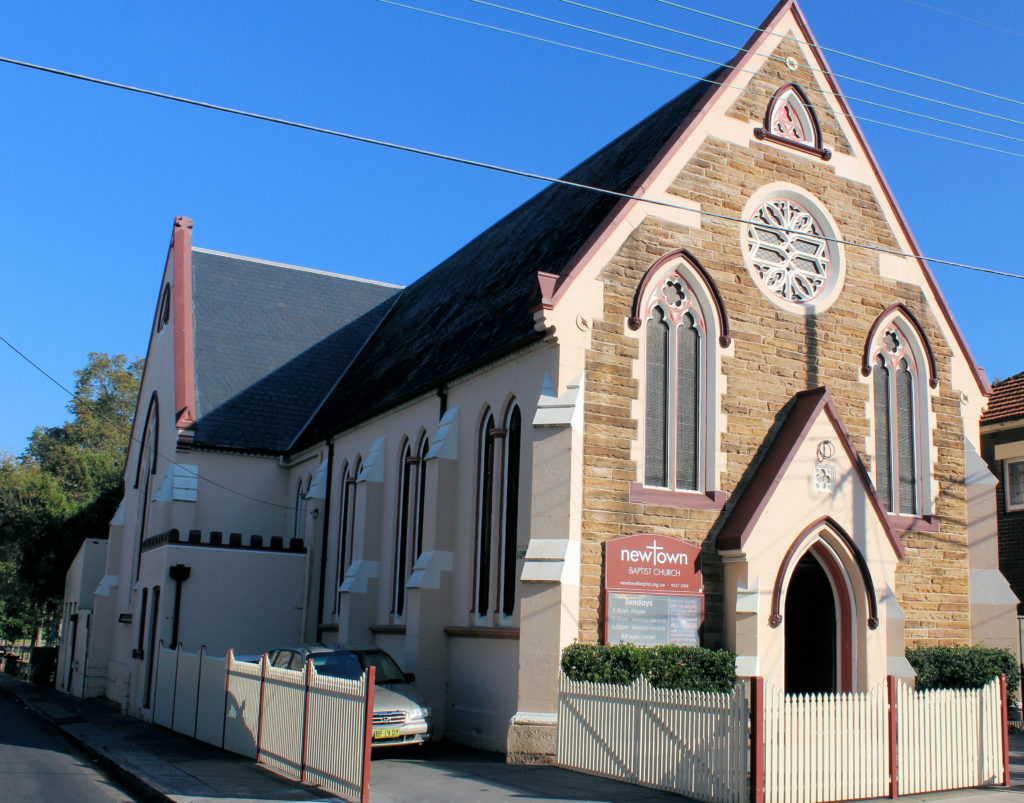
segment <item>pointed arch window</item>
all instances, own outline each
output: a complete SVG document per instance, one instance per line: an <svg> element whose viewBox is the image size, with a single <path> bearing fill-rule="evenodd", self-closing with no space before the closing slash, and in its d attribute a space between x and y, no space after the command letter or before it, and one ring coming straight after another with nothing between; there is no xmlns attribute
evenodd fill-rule
<svg viewBox="0 0 1024 803"><path fill-rule="evenodd" d="M649 268L635 294L629 326L640 333L640 359L642 399L640 481L630 485L630 500L704 509L722 509L726 495L715 489L717 440L716 410L719 402L717 385L719 350L731 346L729 322L722 299L711 277L692 255L683 249L668 254Z"/></svg>
<svg viewBox="0 0 1024 803"><path fill-rule="evenodd" d="M352 562L356 509L356 501L358 485L357 479L362 467L361 459L357 458L352 469L346 466L342 473L342 484L341 507L338 547L338 562L337 583L339 590L344 580L346 571ZM340 609L340 591L335 596L335 611Z"/></svg>
<svg viewBox="0 0 1024 803"><path fill-rule="evenodd" d="M489 612L492 565L492 553L494 510L494 462L496 435L495 423L493 414L488 414L483 425L480 440L480 470L478 504L478 531L475 611L480 617Z"/></svg>
<svg viewBox="0 0 1024 803"><path fill-rule="evenodd" d="M494 617L492 624L507 624L515 614L518 596L520 496L522 456L522 415L518 404L511 402L500 427L496 425L495 415L489 412L485 418L480 436L480 468L478 510L478 530L474 611L478 617Z"/></svg>
<svg viewBox="0 0 1024 803"><path fill-rule="evenodd" d="M930 443L928 419L928 387L937 387L931 350L916 320L902 305L894 305L876 321L871 333L862 374L871 377L875 482L879 496L888 511L901 516L924 516L930 513Z"/></svg>
<svg viewBox="0 0 1024 803"><path fill-rule="evenodd" d="M416 513L414 509L416 497L415 485L417 457L412 454L410 446L407 442L401 451L397 518L398 522L395 545L395 550L392 613L397 617L404 615L405 601L405 589L409 564L409 539Z"/></svg>
<svg viewBox="0 0 1024 803"><path fill-rule="evenodd" d="M516 606L516 584L518 576L518 530L522 419L518 405L513 405L506 419L506 453L503 489L502 564L501 586L502 590L502 615L512 617Z"/></svg>
<svg viewBox="0 0 1024 803"><path fill-rule="evenodd" d="M764 125L755 129L754 133L760 139L794 148L817 156L827 161L832 157L831 151L823 147L820 127L815 114L803 91L794 84L786 84L778 89L768 104L764 120Z"/></svg>
<svg viewBox="0 0 1024 803"><path fill-rule="evenodd" d="M643 334L645 390L643 482L646 486L688 491L702 490L705 479L702 462L706 450L708 333L706 318L693 287L678 271L672 271L658 283L648 302Z"/></svg>

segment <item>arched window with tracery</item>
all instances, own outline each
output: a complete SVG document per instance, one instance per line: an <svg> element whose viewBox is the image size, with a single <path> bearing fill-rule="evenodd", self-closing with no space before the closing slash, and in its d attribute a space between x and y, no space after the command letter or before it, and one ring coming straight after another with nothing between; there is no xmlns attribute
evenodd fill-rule
<svg viewBox="0 0 1024 803"><path fill-rule="evenodd" d="M930 441L928 419L928 387L937 385L931 350L915 318L901 305L894 305L875 322L869 340L862 373L871 377L875 482L879 496L889 512L900 515L920 516L930 513L929 470Z"/></svg>
<svg viewBox="0 0 1024 803"><path fill-rule="evenodd" d="M685 252L674 252L651 267L638 289L630 324L632 328L641 330L643 413L642 485L647 488L689 492L708 492L714 484L715 418L715 349L729 346L728 321L716 289L699 263Z"/></svg>
<svg viewBox="0 0 1024 803"><path fill-rule="evenodd" d="M766 110L763 127L756 128L754 133L760 139L791 147L827 160L831 158L831 151L823 147L820 127L814 111L802 89L793 84L787 84L780 87L769 102Z"/></svg>

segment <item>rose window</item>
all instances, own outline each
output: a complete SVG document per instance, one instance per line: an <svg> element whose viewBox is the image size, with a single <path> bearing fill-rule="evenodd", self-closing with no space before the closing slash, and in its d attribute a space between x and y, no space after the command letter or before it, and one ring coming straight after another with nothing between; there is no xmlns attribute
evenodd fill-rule
<svg viewBox="0 0 1024 803"><path fill-rule="evenodd" d="M801 304L813 301L825 291L832 268L829 243L815 217L799 204L788 198L776 198L761 205L752 216L747 229L747 244L749 256L759 278L766 290L786 301Z"/></svg>

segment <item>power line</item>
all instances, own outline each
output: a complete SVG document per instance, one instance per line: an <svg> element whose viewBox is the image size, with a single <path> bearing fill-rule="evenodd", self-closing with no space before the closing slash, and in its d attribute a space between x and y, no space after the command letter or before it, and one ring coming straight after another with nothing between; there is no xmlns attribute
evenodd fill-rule
<svg viewBox="0 0 1024 803"><path fill-rule="evenodd" d="M683 77L688 79L715 85L724 85L724 82L714 80L710 78L607 53L544 37L427 9L392 0L377 0L381 3L448 20L507 34L621 62ZM1024 153L1020 153L904 126L860 115L857 120L952 143L971 147L987 151L1024 159ZM772 95L747 88L743 91L770 99ZM854 119L852 115L842 112L849 119Z"/></svg>
<svg viewBox="0 0 1024 803"><path fill-rule="evenodd" d="M1019 100L914 71L851 53L832 48L816 45L820 50L886 69L892 70L910 76L938 83L942 85L974 93L994 99L1003 101L1017 105L1024 106L1024 101ZM793 37L768 31L757 26L674 2L670 0L654 0L658 2L682 10L742 27L752 31L769 33L775 36L792 41L801 41Z"/></svg>
<svg viewBox="0 0 1024 803"><path fill-rule="evenodd" d="M1024 125L1024 121L904 90L817 67L808 63L808 69L845 80L907 97L1017 125ZM699 41L727 48L735 53L738 49L732 44L690 32L594 6L575 0L558 0L560 2L631 22L658 30L690 38ZM922 116L928 119L940 119L918 114L907 110L847 95L849 99L916 116ZM785 59L775 56L766 57L781 63L785 63ZM738 52L753 53L748 49L739 47ZM484 2L484 0L470 0L470 2ZM700 58L686 53L687 57ZM958 124L942 120L952 125Z"/></svg>
<svg viewBox="0 0 1024 803"><path fill-rule="evenodd" d="M1024 38L1024 33L1016 31L981 20L973 18L948 10L927 4L918 0L904 0L909 3L939 13L966 21L1014 36Z"/></svg>
<svg viewBox="0 0 1024 803"><path fill-rule="evenodd" d="M689 212L726 221L752 224L756 221L658 199L649 198L560 178L439 152L257 113L97 78L0 56L0 62L99 85L252 119L431 158L458 164L574 188L618 198ZM890 249L875 245L832 238L822 238L840 244L897 256L925 261L1008 278L1024 279L1024 275L1012 273L965 263ZM794 233L784 228L778 228L783 233Z"/></svg>
<svg viewBox="0 0 1024 803"><path fill-rule="evenodd" d="M470 2L608 38L689 59L719 66L721 61L592 28L485 0L467 0ZM993 131L898 107L846 94L845 98L886 110L978 133L1018 142L1024 142L1024 138ZM711 43L728 46L723 43L614 12L608 11L573 0L559 0L562 2L640 24L649 25L658 29L696 38ZM994 117L1007 122L1024 125L1024 121L993 115L917 95L912 96L939 104L952 106L958 109ZM816 86L809 86L794 82L794 85L811 92L822 91ZM736 71L756 76L759 72L748 68L734 67ZM777 56L767 56L771 60L785 64L785 59ZM831 90L822 93L838 99L839 95ZM825 72L809 64L811 71ZM740 48L738 52L753 53L749 49ZM882 85L870 84L879 88L888 89ZM835 73L831 73L838 77L849 78Z"/></svg>
<svg viewBox="0 0 1024 803"><path fill-rule="evenodd" d="M203 476L188 466L177 463L174 459L158 452L158 456L175 466L194 476L198 479L235 495L270 506L287 510L294 510L292 506L282 505L252 496L245 493L229 487ZM4 337L0 335L0 341L7 345L13 351L54 384L77 401L86 401L96 404L96 400L88 399L78 400L78 395L60 382L33 360ZM129 433L129 440L142 447L142 442L133 435Z"/></svg>

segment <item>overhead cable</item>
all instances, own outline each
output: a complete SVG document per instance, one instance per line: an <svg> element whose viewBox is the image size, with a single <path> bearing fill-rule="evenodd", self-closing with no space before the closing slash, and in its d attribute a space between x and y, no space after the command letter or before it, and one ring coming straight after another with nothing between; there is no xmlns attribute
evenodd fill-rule
<svg viewBox="0 0 1024 803"><path fill-rule="evenodd" d="M665 47L550 17L484 0L468 0L470 2L608 38L689 59L719 66L721 61ZM852 100L886 110L974 132L1023 143L1024 138L993 131L905 109L850 95L841 96L832 90L825 91L816 86L809 86L793 81L793 85L810 92L818 92L839 99ZM560 0L570 4L597 11L601 9L571 0ZM750 68L735 67L736 72L742 72L757 76L759 72ZM617 17L644 24L642 20L611 12L605 12ZM999 119L1024 126L1024 121L995 116ZM785 58L770 55L769 59L785 64ZM968 111L976 111L969 108L946 104ZM740 48L739 52L752 53L753 51ZM808 65L813 70L817 69Z"/></svg>
<svg viewBox="0 0 1024 803"><path fill-rule="evenodd" d="M692 80L715 85L724 85L724 82L714 80L710 78L600 51L544 37L427 9L394 0L377 0L381 3L433 16L450 21L458 22L539 42L616 61L683 77ZM1024 159L1024 153L1017 152L960 139L863 116L853 117L850 113L842 112L849 119L872 123L877 125L969 147ZM751 94L771 99L773 95L748 88L743 89Z"/></svg>
<svg viewBox="0 0 1024 803"><path fill-rule="evenodd" d="M0 56L0 62L113 88L211 110L362 143L529 179L565 186L656 206L671 208L733 222L753 224L754 221L659 199L644 197L574 181L444 153L271 116L129 85ZM1023 280L1023 275L970 264L891 249L871 244L824 237L835 243L994 275ZM783 232L795 233L780 227L771 227ZM763 223L757 222L760 227L765 228Z"/></svg>
<svg viewBox="0 0 1024 803"><path fill-rule="evenodd" d="M1022 106L1024 106L1023 101L925 74L833 48L817 45L821 50L875 66L961 90ZM754 25L698 9L668 0L654 0L658 2L682 10L728 23L759 32L765 32L775 36L793 41L802 41L794 37L769 31Z"/></svg>
<svg viewBox="0 0 1024 803"><path fill-rule="evenodd" d="M822 69L812 64L807 64L810 70L880 90L993 119L1018 125L1024 125L1024 121L908 91L829 70ZM733 52L751 53L756 52L745 48L736 48L733 44L616 12L574 0L558 0L560 2L655 29L726 48ZM846 98L915 116L923 116L927 119L940 119L917 114L899 107L894 107L848 95ZM768 59L785 64L785 57L770 55ZM684 54L688 57L697 59L701 57ZM470 2L484 2L484 0L470 0ZM952 125L960 125L955 123L948 123Z"/></svg>

